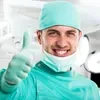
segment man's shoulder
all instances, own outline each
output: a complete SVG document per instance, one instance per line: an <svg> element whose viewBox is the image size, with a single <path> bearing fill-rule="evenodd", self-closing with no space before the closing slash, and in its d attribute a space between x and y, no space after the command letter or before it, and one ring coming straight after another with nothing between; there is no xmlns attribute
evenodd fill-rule
<svg viewBox="0 0 100 100"><path fill-rule="evenodd" d="M80 74L76 73L75 72L75 77L77 78L74 78L80 81L80 82L90 87L92 87L90 86L94 87L98 88L96 83L89 78Z"/></svg>

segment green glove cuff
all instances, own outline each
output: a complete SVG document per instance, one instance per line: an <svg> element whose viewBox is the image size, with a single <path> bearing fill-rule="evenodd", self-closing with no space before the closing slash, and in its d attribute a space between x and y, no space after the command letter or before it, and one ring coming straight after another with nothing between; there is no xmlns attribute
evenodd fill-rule
<svg viewBox="0 0 100 100"><path fill-rule="evenodd" d="M6 82L4 78L5 74L5 72L4 72L1 78L1 89L3 92L10 93L16 90L18 86L18 84L16 85L11 85Z"/></svg>

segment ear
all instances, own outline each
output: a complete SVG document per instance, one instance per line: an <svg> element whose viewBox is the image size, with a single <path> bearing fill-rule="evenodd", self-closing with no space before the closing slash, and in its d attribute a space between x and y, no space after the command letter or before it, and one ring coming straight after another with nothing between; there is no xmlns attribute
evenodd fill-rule
<svg viewBox="0 0 100 100"><path fill-rule="evenodd" d="M37 30L36 32L37 34L37 38L40 45L41 45L41 41L42 31Z"/></svg>
<svg viewBox="0 0 100 100"><path fill-rule="evenodd" d="M79 41L82 36L82 32L80 30L79 35Z"/></svg>

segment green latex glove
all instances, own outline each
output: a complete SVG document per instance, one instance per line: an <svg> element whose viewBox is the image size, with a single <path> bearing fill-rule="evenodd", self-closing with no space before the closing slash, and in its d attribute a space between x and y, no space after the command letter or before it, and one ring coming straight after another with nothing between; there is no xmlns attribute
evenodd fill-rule
<svg viewBox="0 0 100 100"><path fill-rule="evenodd" d="M26 32L24 35L23 40L23 45L22 49L18 54L14 56L9 64L7 69L3 76L2 80L2 84L1 85L3 89L5 88L6 90L6 87L9 88L9 86L3 86L7 84L10 85L14 85L12 86L16 85L28 76L29 71L30 72L32 65L32 59L33 61L32 57L33 59L32 54L32 49L29 48L32 41L31 42L31 37L28 35L31 35Z"/></svg>

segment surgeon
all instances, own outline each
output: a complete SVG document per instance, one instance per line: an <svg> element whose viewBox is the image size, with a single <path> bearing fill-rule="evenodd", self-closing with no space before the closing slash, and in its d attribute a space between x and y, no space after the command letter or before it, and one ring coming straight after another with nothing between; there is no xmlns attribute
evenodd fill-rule
<svg viewBox="0 0 100 100"><path fill-rule="evenodd" d="M31 39L30 35L26 32L24 35L23 40L23 47L21 51L16 55L14 56L8 65L8 68L6 69L1 70L0 75L0 100L100 100L98 87L97 86L94 82L78 74L73 70L75 66L76 54L77 48L80 40L82 36L82 34L80 26L80 21L78 12L76 8L72 3L65 1L53 1L55 2L50 2L45 4L42 10L40 18L39 27L37 31L37 36L39 43L42 47L43 56L42 57L39 62L34 65L34 61L31 58L32 54L32 50L30 48L31 43Z"/></svg>

